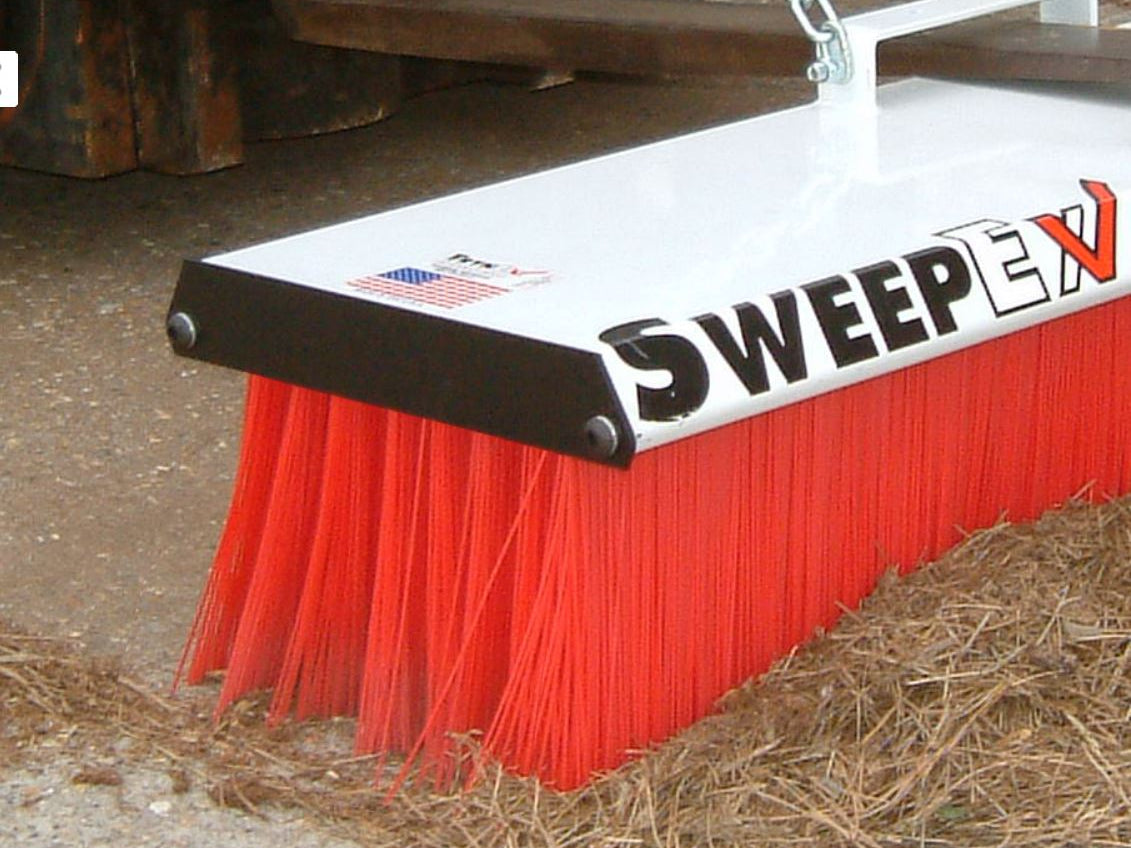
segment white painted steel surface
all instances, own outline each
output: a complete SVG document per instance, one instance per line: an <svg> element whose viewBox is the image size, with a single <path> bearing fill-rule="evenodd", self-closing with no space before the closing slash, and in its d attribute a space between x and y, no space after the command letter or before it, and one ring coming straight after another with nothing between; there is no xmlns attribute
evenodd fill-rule
<svg viewBox="0 0 1131 848"><path fill-rule="evenodd" d="M1124 204L1131 195L1131 102L1126 91L978 86L915 79L880 87L876 111L846 119L844 111L818 102L210 258L207 263L600 353L643 450L1123 295L1131 289L1131 220L1123 204L1097 201L1100 183ZM639 399L673 381L659 359L642 369L599 338L611 328L647 319L663 322L638 333L684 340L700 356L710 383L700 404L667 420L646 420ZM444 279L486 281L507 292L461 306L430 305L374 292L359 284L405 268ZM746 350L738 320L752 302L777 333L782 331L771 295L796 305L805 375L791 381L763 343ZM924 251L960 256L972 281L967 294L933 312L927 298L947 291L941 265L926 288L905 257ZM697 316L720 318L739 354L765 363L770 389L753 393ZM1059 241L1031 219L1047 213L1073 235ZM877 266L896 271L872 280L873 305L856 270ZM866 349L870 344L876 355L838 363L836 347ZM1091 273L1063 246L1072 241L1094 260ZM1116 251L1110 280L1102 265L1105 238ZM844 292L810 285L840 275ZM883 320L903 338L895 345L884 335ZM1110 238L1100 232L1100 218L1116 223Z"/></svg>

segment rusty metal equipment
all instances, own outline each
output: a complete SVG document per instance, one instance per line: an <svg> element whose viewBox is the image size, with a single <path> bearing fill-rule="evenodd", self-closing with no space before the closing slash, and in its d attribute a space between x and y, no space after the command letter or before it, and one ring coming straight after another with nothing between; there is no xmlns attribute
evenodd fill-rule
<svg viewBox="0 0 1131 848"><path fill-rule="evenodd" d="M795 76L809 61L810 46L785 4L713 2L705 0L424 0L178 0L160 5L133 0L8 0L0 14L0 49L19 52L21 102L14 108L0 108L0 163L94 178L140 167L179 174L214 170L242 161L244 140L318 133L368 123L395 112L403 98L440 85L486 76L532 79L523 69L649 75ZM1114 82L1131 77L1131 31L1072 26L1061 20L1007 16L954 25L887 41L879 48L879 70L890 75L914 73L936 77Z"/></svg>

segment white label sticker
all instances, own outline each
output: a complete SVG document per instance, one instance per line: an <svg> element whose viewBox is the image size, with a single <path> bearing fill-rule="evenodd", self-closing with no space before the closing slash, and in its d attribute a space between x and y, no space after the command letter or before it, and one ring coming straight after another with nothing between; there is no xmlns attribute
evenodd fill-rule
<svg viewBox="0 0 1131 848"><path fill-rule="evenodd" d="M481 259L462 253L453 253L443 259L432 261L427 267L402 266L346 281L346 286L355 292L367 294L381 300L391 300L410 305L422 305L453 309L550 282L552 272Z"/></svg>
<svg viewBox="0 0 1131 848"><path fill-rule="evenodd" d="M18 106L18 54L14 51L0 51L0 108L11 108Z"/></svg>
<svg viewBox="0 0 1131 848"><path fill-rule="evenodd" d="M449 255L443 259L434 261L431 266L437 272L461 277L488 281L511 290L518 288L544 284L550 280L551 274L549 270L521 267L513 264L487 260L464 253L458 252Z"/></svg>

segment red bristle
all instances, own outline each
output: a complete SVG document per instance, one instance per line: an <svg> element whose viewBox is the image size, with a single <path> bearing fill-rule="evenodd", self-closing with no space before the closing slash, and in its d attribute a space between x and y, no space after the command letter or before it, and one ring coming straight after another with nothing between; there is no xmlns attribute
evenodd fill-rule
<svg viewBox="0 0 1131 848"><path fill-rule="evenodd" d="M207 673L227 667L235 634L241 617L263 530L268 518L269 496L279 455L278 451L293 386L253 375L248 381L244 413L244 426L236 477L227 519L176 676L178 682L182 676L191 684L199 683ZM185 673L185 664L191 654L192 660Z"/></svg>
<svg viewBox="0 0 1131 848"><path fill-rule="evenodd" d="M383 428L387 417L379 408L332 397L327 424L327 444L317 525L295 624L272 704L272 719L279 720L292 709L299 718L311 716L356 715L360 683L363 674L376 558L374 554L380 520L377 490L371 483L380 477L384 455Z"/></svg>
<svg viewBox="0 0 1131 848"><path fill-rule="evenodd" d="M1131 450L1124 427L1131 413L1131 299L1124 299L641 454L626 473L396 413L379 413L365 424L290 415L282 435L249 414L249 439L280 456L266 526L248 587L226 693L275 681L282 645L292 644L278 696L279 715L295 697L300 714L340 711L360 691L358 750L407 750L441 780L455 775L449 733L480 730L484 754L563 789L573 787L702 716L725 691L760 671L865 596L888 566L908 570L1001 516L1023 521L1085 489L1097 499L1131 488ZM230 632L231 607L206 597L196 633ZM322 488L321 498L298 504L298 492ZM364 427L379 443L367 447L353 430ZM374 571L366 572L361 551L369 547ZM320 441L330 441L323 475Z"/></svg>
<svg viewBox="0 0 1131 848"><path fill-rule="evenodd" d="M276 684L299 605L317 523L327 431L328 395L297 389L290 393L287 417L279 440L277 465L269 497L269 513L250 578L245 605L233 641L229 665L217 706L218 712L244 694Z"/></svg>
<svg viewBox="0 0 1131 848"><path fill-rule="evenodd" d="M493 438L474 433L470 447L471 472L465 489L464 524L458 558L464 581L464 616L458 619L458 661L432 665L432 695L447 684L449 670L455 670L458 676L455 685L460 693L459 699L448 699L446 726L458 732L484 727L494 712L499 691L505 680L509 650L510 614L514 576L512 538L523 490L521 447ZM452 492L434 488L432 502L449 500ZM483 510L482 503L497 502L498 509Z"/></svg>
<svg viewBox="0 0 1131 848"><path fill-rule="evenodd" d="M366 653L366 667L362 678L357 746L360 751L403 749L412 744L422 726L426 702L426 684L419 656L428 633L422 622L427 612L418 598L422 598L427 584L419 537L428 470L423 460L427 455L429 423L419 419L389 414L386 424L385 460L382 477L378 482L380 527ZM372 520L371 516L357 516L358 521Z"/></svg>
<svg viewBox="0 0 1131 848"><path fill-rule="evenodd" d="M463 606L455 622L459 633L443 663L430 663L429 714L408 760L423 751L438 783L455 774L449 734L485 729L497 711L497 702L508 674L511 646L514 574L520 568L515 559L518 531L535 513L531 506L533 494L539 489L548 454L540 451L533 464L523 461L530 449L474 433L467 451L471 469L457 559L463 582ZM514 508L491 515L481 508L480 500L501 494L485 491L483 485L492 480L507 491L502 495ZM448 438L455 439L458 430L445 427ZM394 786L409 777L406 769Z"/></svg>
<svg viewBox="0 0 1131 848"><path fill-rule="evenodd" d="M433 435L428 460L428 490L430 494L426 559L427 572L423 604L429 612L426 623L426 641L427 705L432 710L443 697L444 680L458 664L459 648L465 641L463 627L467 604L466 536L471 514L475 512L471 498L467 496L477 463L472 456L472 434L452 427L436 427ZM439 758L438 752L429 756L433 761Z"/></svg>

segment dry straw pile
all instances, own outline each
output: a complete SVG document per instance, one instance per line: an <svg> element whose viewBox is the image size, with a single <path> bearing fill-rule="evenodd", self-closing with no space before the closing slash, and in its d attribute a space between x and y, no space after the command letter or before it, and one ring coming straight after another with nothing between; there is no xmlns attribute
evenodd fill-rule
<svg viewBox="0 0 1131 848"><path fill-rule="evenodd" d="M243 703L217 728L204 715L207 693L170 700L150 693L114 670L77 657L57 644L12 633L0 639L0 715L5 757L35 757L48 739L65 739L75 758L75 779L128 780L130 767L167 767L184 785L204 785L218 801L257 812L269 804L294 804L369 845L495 846L711 846L792 845L912 846L1131 845L1131 498L1097 506L1071 505L1025 527L1005 524L974 535L943 559L903 579L885 579L861 610L846 614L838 628L723 700L720 711L658 749L578 792L562 795L492 771L466 793L444 794L416 786L387 801L372 788L374 762L345 757L350 729L336 722L263 730L259 704ZM131 737L130 753L91 759L90 750L122 751L121 737Z"/></svg>

